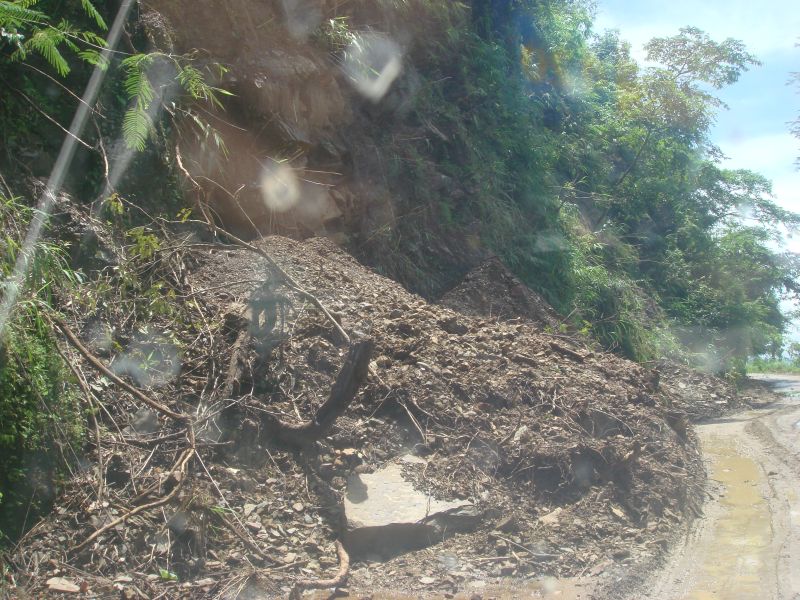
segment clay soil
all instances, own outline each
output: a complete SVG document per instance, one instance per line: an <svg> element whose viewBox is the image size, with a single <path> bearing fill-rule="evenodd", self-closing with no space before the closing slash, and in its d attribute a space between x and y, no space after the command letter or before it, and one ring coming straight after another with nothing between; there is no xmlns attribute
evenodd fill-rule
<svg viewBox="0 0 800 600"><path fill-rule="evenodd" d="M334 543L343 535L341 501L349 474L368 472L407 453L424 459L410 474L417 486L442 499L470 499L482 514L474 532L450 535L434 547L389 558L354 557L347 585L356 598L381 589L414 595L454 594L474 584L540 577L594 576L600 579L619 566L655 564L684 520L698 513L705 474L681 389L653 371L599 351L561 333L547 333L540 321L508 315L483 316L452 296L446 306L431 304L360 264L324 238L298 242L273 236L258 245L328 308L353 340L370 337L376 345L365 386L323 439L302 449L287 447L270 436L270 421L300 422L311 418L327 396L348 351L344 339L314 304L276 279L261 256L241 247L181 244L173 293L175 302L190 303L200 316L190 325L154 317L148 330L177 341L181 367L175 378L141 383L152 398L197 418L196 448L179 483L170 469L187 444L182 423L147 413L135 398L111 384L69 348L71 358L104 411L98 413L99 442L87 446L85 466L67 483L50 516L34 527L9 556L4 592L13 597L38 597L66 582L88 597L159 598L285 597L298 579L327 578L338 570ZM155 502L178 489L168 502L139 512L76 550L93 532L136 507ZM93 325L74 314L70 324L88 344ZM120 322L116 334L127 328L130 340L136 323ZM114 363L113 351L100 360Z"/></svg>

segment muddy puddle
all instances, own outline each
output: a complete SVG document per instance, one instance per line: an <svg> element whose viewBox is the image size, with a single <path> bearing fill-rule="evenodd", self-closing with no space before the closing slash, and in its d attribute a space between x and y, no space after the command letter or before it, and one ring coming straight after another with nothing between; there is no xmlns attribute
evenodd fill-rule
<svg viewBox="0 0 800 600"><path fill-rule="evenodd" d="M694 557L698 563L694 581L685 597L692 600L723 599L764 599L764 590L769 588L770 580L774 578L774 557L771 551L771 515L768 504L762 494L761 487L764 482L764 474L754 460L740 453L734 437L712 434L703 436L704 451L710 460L711 468L708 476L724 488L719 503L722 509L704 555Z"/></svg>
<svg viewBox="0 0 800 600"><path fill-rule="evenodd" d="M422 597L432 600L448 599L459 600L469 600L477 597L496 600L523 600L532 599L555 600L588 600L593 597L587 580L545 578L538 580L521 582L517 581L510 581L499 584L490 583L482 581L474 581L467 585L465 590L454 595L450 594L446 595L433 593ZM380 590L365 595L354 591L345 597L354 598L370 597L385 600L417 600L422 596L415 594L410 594L402 591ZM331 598L330 593L320 593L313 595L305 595L303 599L326 600Z"/></svg>

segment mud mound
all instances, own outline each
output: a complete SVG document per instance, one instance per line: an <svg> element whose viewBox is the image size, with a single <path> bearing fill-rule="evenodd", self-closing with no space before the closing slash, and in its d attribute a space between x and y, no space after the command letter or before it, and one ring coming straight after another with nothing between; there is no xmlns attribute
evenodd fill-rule
<svg viewBox="0 0 800 600"><path fill-rule="evenodd" d="M665 394L669 399L670 406L686 414L691 420L696 421L718 417L740 409L748 404L748 399L740 394L734 385L720 378L671 361L662 361L655 367L659 374L660 384Z"/></svg>
<svg viewBox="0 0 800 600"><path fill-rule="evenodd" d="M143 506L176 488L169 471L178 454L182 428L155 420L156 431L128 429L104 453L106 496L98 503L93 496L91 470L75 476L53 516L28 534L12 558L17 585L39 595L53 576L84 583L94 594L125 594L129 597L232 597L241 592L270 597L285 594L296 579L326 577L336 568L334 541L343 537L342 499L350 476L376 471L402 455L416 455L405 471L417 488L443 501L469 500L479 518L471 533L444 532L444 541L428 550L400 555L383 562L357 561L351 566L350 583L356 588L453 593L470 583L502 576L567 575L603 572L611 563L644 561L659 554L682 515L696 510L703 473L691 431L669 411L648 370L616 357L590 352L579 344L539 333L539 325L466 315L429 303L365 268L325 239L297 242L273 236L260 244L300 284L315 294L349 333L371 337L376 344L367 384L325 438L297 452L276 441L269 426L275 419L298 422L310 418L326 397L348 351L339 333L306 296L273 280L265 259L239 248L212 248L187 254L182 262L190 267L181 294L204 307L205 325L168 322L173 336L184 340L183 369L178 381L154 391L164 403L207 416L181 489L167 502L139 512L75 553L67 550L133 506ZM121 424L143 421L131 400L128 417L115 413ZM105 391L108 404L116 391Z"/></svg>
<svg viewBox="0 0 800 600"><path fill-rule="evenodd" d="M442 297L439 303L465 315L480 316L506 321L521 317L553 331L558 331L562 321L560 317L542 297L524 284L497 258L493 257L469 272L461 283Z"/></svg>

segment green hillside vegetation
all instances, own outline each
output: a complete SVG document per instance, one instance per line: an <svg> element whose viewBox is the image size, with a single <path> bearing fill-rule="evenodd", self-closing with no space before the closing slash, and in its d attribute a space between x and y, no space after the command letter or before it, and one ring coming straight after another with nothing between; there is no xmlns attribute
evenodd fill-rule
<svg viewBox="0 0 800 600"><path fill-rule="evenodd" d="M591 335L602 348L645 363L669 355L719 373L742 375L749 358L781 348L789 317L780 310L780 298L798 293L798 259L775 250L782 231L798 226L800 217L775 205L768 181L755 172L723 169L709 133L717 112L726 108L714 94L759 62L736 40L715 41L691 26L646 46L652 66L638 66L619 33L595 31L592 4L581 0L474 0L465 4L431 0L384 0L376 5L396 17L424 21L427 34L409 50L418 92L386 128L381 113L367 126L376 147L391 158L387 183L402 219L380 239L382 253L372 252L373 265L427 296L464 274L441 274L447 253L458 253L465 240L476 240L480 253L493 253L564 316L568 328ZM165 47L152 52L141 28L131 19L124 47L106 64L100 59L108 24L114 20L116 1L0 0L0 127L5 145L0 161L3 199L0 241L4 296L12 288L11 278L37 195L33 180L46 179L92 70L107 68L107 78L66 180L66 190L83 205L106 200L101 217L133 256L149 258L159 244L158 230L146 228L153 217L164 217L163 227L190 228L196 206L181 193L182 174L173 149L176 136L194 136L223 149L226 141L205 119L206 109L226 107L225 66L204 55L200 39L196 55L174 55ZM46 469L75 463L91 407L78 405L78 381L60 356L50 318L75 298L101 305L123 278L130 302L157 307L164 288L142 281L147 269L116 273L113 286L53 229L39 242L33 268L0 337L0 485L4 532L39 487L19 483L33 455ZM329 14L311 38L340 56L353 33L349 18ZM126 175L109 191L105 141L122 136L135 154ZM167 65L182 93L166 101L146 75L152 64ZM435 129L423 143L393 135L393 126ZM455 184L449 188L432 184L440 175ZM150 106L159 103L168 107L154 118Z"/></svg>

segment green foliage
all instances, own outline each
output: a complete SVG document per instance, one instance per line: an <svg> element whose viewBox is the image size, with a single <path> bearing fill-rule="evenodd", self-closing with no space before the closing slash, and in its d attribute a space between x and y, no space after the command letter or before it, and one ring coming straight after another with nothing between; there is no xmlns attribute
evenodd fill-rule
<svg viewBox="0 0 800 600"><path fill-rule="evenodd" d="M756 357L747 363L746 370L749 373L771 373L794 374L800 374L800 365L796 362L783 359L773 359L760 357Z"/></svg>
<svg viewBox="0 0 800 600"><path fill-rule="evenodd" d="M73 288L79 277L67 267L63 249L41 241L36 247L30 273L22 288L19 300L0 337L0 495L0 536L19 536L23 527L24 516L29 513L32 520L52 498L58 473L77 458L82 430L82 416L75 396L66 384L69 378L68 369L57 351L46 316L54 295ZM31 218L32 211L15 199L0 197L0 213L3 225L3 238L0 242L0 266L4 280L8 280L21 247L22 232Z"/></svg>
<svg viewBox="0 0 800 600"><path fill-rule="evenodd" d="M639 358L650 355L648 337L637 333L652 330L635 301L637 289L656 299L672 322L673 333L690 348L698 347L698 356L711 356L718 370L742 370L746 357L773 343L788 323L779 310L780 293L795 293L797 273L792 263L769 248L782 226L796 227L799 216L779 208L773 201L768 181L753 172L724 170L714 164L720 152L709 142L709 127L722 103L706 90L734 83L742 71L758 62L734 39L718 43L696 28L684 28L675 37L654 39L647 46L650 59L663 65L642 70L630 59L629 46L611 32L597 37L584 59L583 80L584 95L565 99L564 118L556 124L563 141L558 165L564 200L579 209L595 239L605 243L613 231L614 247L626 246L634 260L621 264L585 250L577 236L576 275L578 314L589 314L590 328L608 346L616 344L625 354Z"/></svg>
<svg viewBox="0 0 800 600"><path fill-rule="evenodd" d="M135 54L124 59L121 64L124 74L123 86L128 98L130 105L124 116L122 130L124 139L128 147L140 151L144 150L147 141L154 129L154 125L150 110L154 100L162 101L170 82L176 82L185 94L189 102L202 100L216 107L221 107L219 95L232 95L228 91L208 84L205 77L215 68L220 76L226 69L220 65L213 65L208 68L209 73L204 74L192 64L191 57L154 52ZM183 112L197 123L205 134L211 133L218 145L222 146L222 141L217 132L195 114L183 108ZM163 80L157 91L149 74L156 66L162 75L165 69L170 72L169 81Z"/></svg>
<svg viewBox="0 0 800 600"><path fill-rule="evenodd" d="M92 31L76 27L72 22L65 18L55 21L46 13L33 8L42 3L38 0L20 0L14 1L0 0L0 26L4 31L4 37L12 42L16 49L11 55L11 61L23 61L29 59L31 52L39 55L63 78L71 71L71 67L63 52L64 48L79 58L94 65L100 64L100 56L98 50L105 46L105 41ZM90 0L81 0L81 5L85 14L103 31L107 28L105 21Z"/></svg>

